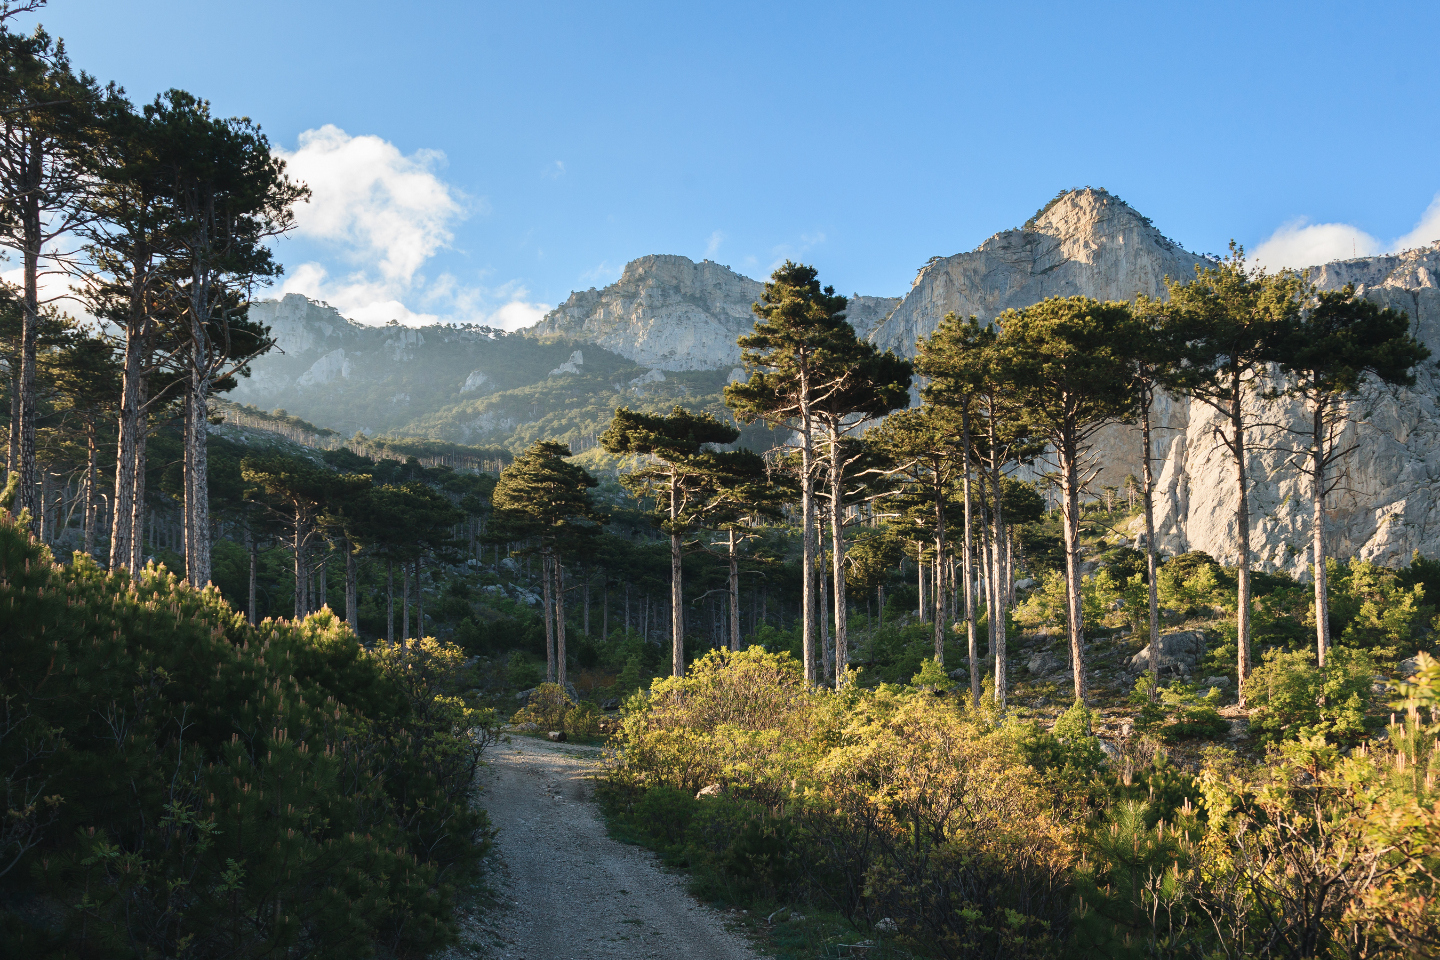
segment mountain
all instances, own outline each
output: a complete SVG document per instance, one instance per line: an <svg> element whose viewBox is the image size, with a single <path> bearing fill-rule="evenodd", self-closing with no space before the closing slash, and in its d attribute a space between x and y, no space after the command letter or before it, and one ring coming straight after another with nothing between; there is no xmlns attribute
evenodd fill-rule
<svg viewBox="0 0 1440 960"><path fill-rule="evenodd" d="M736 339L752 329L755 318L751 306L760 299L764 285L709 260L696 263L680 255L650 255L627 263L618 282L603 288L576 292L532 328L533 335L543 338L559 336L591 342L649 368L665 371L711 370L734 367L741 361ZM853 295L847 317L862 337L901 302L898 298L870 297Z"/></svg>
<svg viewBox="0 0 1440 960"><path fill-rule="evenodd" d="M613 285L574 293L530 331L510 334L482 327L364 327L347 321L333 308L294 295L254 305L254 317L273 326L281 351L261 358L231 398L268 409L278 407L347 434L360 429L519 449L538 437L567 440L577 452L589 448L617 405L661 411L676 403L722 414L721 389L739 371L735 337L750 329L762 284L715 263L659 254L632 261ZM1210 259L1181 249L1132 208L1104 190L1087 188L1059 194L1020 228L997 233L974 250L927 262L904 298L853 297L849 316L863 336L907 356L949 311L989 318L1050 296L1085 295L1108 300L1164 294L1163 278L1187 279ZM1412 389L1388 391L1370 385L1352 407L1362 425L1347 427L1342 483L1332 496L1327 532L1337 554L1401 563L1414 551L1440 557L1440 515L1435 495L1440 478L1440 377L1428 363ZM1157 404L1158 537L1167 553L1200 550L1234 563L1233 471L1212 439L1213 413L1202 404L1166 397ZM1277 401L1259 418L1275 424L1254 430L1251 463L1254 546L1260 565L1304 573L1309 539L1306 489L1281 450L1299 442L1284 426L1300 426L1299 409ZM1327 290L1353 283L1364 296L1408 312L1421 339L1440 357L1440 244L1400 254L1338 262L1312 268L1310 277ZM1139 469L1138 431L1120 425L1099 438L1100 483L1118 483Z"/></svg>
<svg viewBox="0 0 1440 960"><path fill-rule="evenodd" d="M1189 279L1194 276L1194 266L1208 261L1181 248L1125 203L1102 190L1089 188L1061 193L1022 227L995 234L972 252L934 258L921 268L904 300L869 334L874 343L907 356L914 355L916 338L931 334L947 312L989 320L1005 310L1028 306L1048 297L1081 295L1103 300L1130 300L1138 293L1153 295L1163 292L1163 278Z"/></svg>

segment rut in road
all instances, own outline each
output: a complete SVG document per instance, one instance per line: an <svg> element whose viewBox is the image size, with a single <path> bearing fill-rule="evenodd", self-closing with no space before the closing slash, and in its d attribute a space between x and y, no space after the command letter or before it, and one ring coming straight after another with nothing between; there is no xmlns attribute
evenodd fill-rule
<svg viewBox="0 0 1440 960"><path fill-rule="evenodd" d="M590 960L594 958L684 958L688 960L758 960L760 956L739 933L728 928L724 916L686 894L680 877L664 872L650 852L612 840L593 801L590 776L600 755L597 749L513 737L513 742L497 745L481 778L481 801L497 830L498 894L505 905L485 924L499 942L494 955L515 960Z"/></svg>

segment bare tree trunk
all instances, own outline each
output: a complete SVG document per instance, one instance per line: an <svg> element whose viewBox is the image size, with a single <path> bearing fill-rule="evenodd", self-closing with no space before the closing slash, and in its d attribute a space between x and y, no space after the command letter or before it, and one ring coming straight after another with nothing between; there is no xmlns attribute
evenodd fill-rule
<svg viewBox="0 0 1440 960"><path fill-rule="evenodd" d="M409 565L402 562L402 623L401 636L402 643L408 642L411 637L409 615L410 599L409 594L410 580Z"/></svg>
<svg viewBox="0 0 1440 960"><path fill-rule="evenodd" d="M739 583L736 529L732 525L728 531L728 553L729 595L730 601L729 614L730 650L738 652L741 648L740 644Z"/></svg>
<svg viewBox="0 0 1440 960"><path fill-rule="evenodd" d="M186 443L188 464L191 472L186 488L186 505L188 538L186 563L187 577L194 586L205 586L211 580L211 539L208 497L208 473L207 432L209 379L200 368L202 361L199 357L192 359L190 382L190 405Z"/></svg>
<svg viewBox="0 0 1440 960"><path fill-rule="evenodd" d="M417 616L416 627L416 639L423 639L425 635L424 614L424 597L421 558L418 554L414 562Z"/></svg>
<svg viewBox="0 0 1440 960"><path fill-rule="evenodd" d="M962 446L964 513L963 557L964 579L964 612L966 622L972 705L978 706L981 698L981 670L978 654L978 645L974 604L974 559L972 525L971 466L969 409L967 405L962 411Z"/></svg>
<svg viewBox="0 0 1440 960"><path fill-rule="evenodd" d="M583 608L582 631L586 637L590 637L590 582L591 576L587 574L582 586L583 594Z"/></svg>
<svg viewBox="0 0 1440 960"><path fill-rule="evenodd" d="M813 446L814 425L810 407L808 374L802 372L800 387L801 452L802 548L802 648L804 677L807 684L814 687L817 683L816 634L814 619L815 599L815 502L813 476L814 453Z"/></svg>
<svg viewBox="0 0 1440 960"><path fill-rule="evenodd" d="M999 586L1000 571L999 544L1004 530L999 452L995 434L995 425L992 417L990 435L992 474L990 478L993 497L992 517L993 523L991 558L993 577L990 587L993 613L992 619L995 648L995 703L1001 710L1005 709L1008 691L1006 622Z"/></svg>
<svg viewBox="0 0 1440 960"><path fill-rule="evenodd" d="M608 623L608 600L609 596L608 587L608 574L602 580L602 639L608 640L609 636Z"/></svg>
<svg viewBox="0 0 1440 960"><path fill-rule="evenodd" d="M832 648L830 644L829 614L825 570L825 551L822 545L818 552L816 568L814 572L817 582L817 622L820 629L819 647L820 655L820 668L821 676L817 679L822 682L828 682L832 675L833 664L832 659Z"/></svg>
<svg viewBox="0 0 1440 960"><path fill-rule="evenodd" d="M1155 543L1153 457L1150 413L1153 399L1153 387L1143 387L1141 419L1143 456L1142 485L1142 495L1145 518L1148 583L1148 605L1150 640L1149 675L1152 701L1158 699L1159 648L1160 644L1157 569L1157 548Z"/></svg>
<svg viewBox="0 0 1440 960"><path fill-rule="evenodd" d="M1075 701L1085 705L1087 691L1083 643L1083 610L1081 602L1079 544L1079 481L1074 444L1063 443L1056 446L1060 461L1060 477L1062 492L1064 542L1066 557L1066 575L1069 643L1073 675Z"/></svg>
<svg viewBox="0 0 1440 960"><path fill-rule="evenodd" d="M84 486L84 515L83 528L84 532L83 549L87 555L93 557L95 553L99 500L97 488L98 470L98 442L95 415L91 413L85 417L85 429L87 444L87 465Z"/></svg>
<svg viewBox="0 0 1440 960"><path fill-rule="evenodd" d="M672 670L674 676L683 677L685 671L682 578L682 538L676 525L678 521L678 493L675 483L672 479L670 495L671 584Z"/></svg>
<svg viewBox="0 0 1440 960"><path fill-rule="evenodd" d="M836 690L842 689L846 678L849 659L848 640L848 629L844 572L846 545L843 532L844 524L842 461L838 439L838 426L832 423L830 431L830 464L832 567L834 590L835 643L834 654Z"/></svg>
<svg viewBox="0 0 1440 960"><path fill-rule="evenodd" d="M247 619L252 626L259 622L256 609L257 603L258 557L258 545L252 532L248 537L249 567L249 573Z"/></svg>
<svg viewBox="0 0 1440 960"><path fill-rule="evenodd" d="M22 252L23 306L19 385L18 438L16 470L20 476L16 511L28 509L31 514L32 532L38 530L41 520L36 497L36 371L39 322L38 285L38 265L43 237L38 193L43 177L43 159L39 147L31 140L25 163L25 178L31 190L21 203L20 215L24 248ZM18 423L12 423L13 431Z"/></svg>
<svg viewBox="0 0 1440 960"><path fill-rule="evenodd" d="M1230 449L1236 462L1238 501L1236 510L1238 559L1237 570L1238 589L1237 604L1237 668L1240 707L1246 706L1245 685L1251 670L1251 627L1250 604L1251 600L1250 535L1248 485L1242 402L1243 383L1237 379L1232 393L1230 415L1233 443Z"/></svg>
<svg viewBox="0 0 1440 960"><path fill-rule="evenodd" d="M934 580L933 589L935 605L935 618L933 634L934 658L937 664L944 666L944 631L946 626L945 605L945 552L946 548L945 525L945 515L943 501L943 489L937 489L936 494L937 522L935 542Z"/></svg>
<svg viewBox="0 0 1440 960"><path fill-rule="evenodd" d="M293 618L298 621L306 615L305 600L306 561L304 547L304 525L302 519L297 515L295 523L293 543L295 588Z"/></svg>
<svg viewBox="0 0 1440 960"><path fill-rule="evenodd" d="M9 364L10 400L9 422L7 428L7 448L6 471L7 477L18 469L19 448L20 395L20 373L17 353ZM16 513L20 510L18 495L14 505Z"/></svg>
<svg viewBox="0 0 1440 960"><path fill-rule="evenodd" d="M555 638L554 623L552 617L552 580L550 568L552 559L548 546L542 556L542 602L545 625L547 656L547 682L556 682Z"/></svg>
<svg viewBox="0 0 1440 960"><path fill-rule="evenodd" d="M1327 571L1324 531L1326 485L1325 442L1325 407L1317 401L1312 412L1313 440L1311 455L1312 503L1312 540L1314 575L1315 613L1317 636L1317 663L1320 668L1325 668L1330 642Z"/></svg>
<svg viewBox="0 0 1440 960"><path fill-rule="evenodd" d="M387 557L386 564L387 603L386 608L386 637L387 643L394 644L394 630L393 615L394 611L393 568L393 558Z"/></svg>
<svg viewBox="0 0 1440 960"><path fill-rule="evenodd" d="M927 566L923 557L924 541L916 540L916 547L917 589L918 589L917 616L919 623L926 622L929 605L926 585L926 572Z"/></svg>
<svg viewBox="0 0 1440 960"><path fill-rule="evenodd" d="M555 578L555 618L557 681L563 689L566 684L566 662L567 658L566 643L565 605L564 597L565 593L563 564L561 558L557 555L552 562Z"/></svg>
<svg viewBox="0 0 1440 960"><path fill-rule="evenodd" d="M121 521L131 524L130 542L131 550L130 566L133 572L142 568L144 553L144 525L146 510L148 427L149 418L144 406L149 400L148 380L142 376L137 386L140 402L134 439L133 492L131 499L132 507L129 516L117 514L117 527ZM153 340L153 331L149 330L148 325L144 341L144 356L150 356Z"/></svg>
<svg viewBox="0 0 1440 960"><path fill-rule="evenodd" d="M345 578L345 596L346 620L352 631L358 638L358 566L354 546L347 536L342 542L344 547L346 563Z"/></svg>

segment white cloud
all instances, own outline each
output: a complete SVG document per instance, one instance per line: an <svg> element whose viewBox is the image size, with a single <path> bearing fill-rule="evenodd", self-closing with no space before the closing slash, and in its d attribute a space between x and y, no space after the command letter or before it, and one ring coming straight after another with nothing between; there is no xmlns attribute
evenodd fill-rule
<svg viewBox="0 0 1440 960"><path fill-rule="evenodd" d="M564 161L556 160L553 164L547 167L542 170L542 176L549 179L560 179L566 172Z"/></svg>
<svg viewBox="0 0 1440 960"><path fill-rule="evenodd" d="M593 286L607 285L618 280L622 274L622 268L610 265L607 261L603 261L593 268L583 272L578 276L581 282L589 283Z"/></svg>
<svg viewBox="0 0 1440 960"><path fill-rule="evenodd" d="M1269 270L1314 266L1333 261L1402 251L1440 240L1440 194L1437 194L1413 230L1407 234L1390 242L1385 242L1352 225L1340 223L1310 224L1303 218L1284 224L1249 253L1249 259Z"/></svg>
<svg viewBox="0 0 1440 960"><path fill-rule="evenodd" d="M279 293L299 293L328 302L359 323L382 324L393 319L410 326L446 322L480 322L515 330L526 317L543 315L548 306L525 301L526 291L514 285L494 289L462 284L446 273L430 280L421 272L427 262L452 242L454 226L472 212L486 213L485 200L469 198L439 176L446 159L438 150L419 150L407 157L394 144L372 135L352 136L332 124L302 133L296 151L278 151L293 178L305 182L313 192L310 202L297 208L296 236L314 241L333 252L335 263L306 262L289 270Z"/></svg>
<svg viewBox="0 0 1440 960"><path fill-rule="evenodd" d="M707 243L704 255L707 259L714 256L718 251L726 236L724 232L716 229L711 235Z"/></svg>

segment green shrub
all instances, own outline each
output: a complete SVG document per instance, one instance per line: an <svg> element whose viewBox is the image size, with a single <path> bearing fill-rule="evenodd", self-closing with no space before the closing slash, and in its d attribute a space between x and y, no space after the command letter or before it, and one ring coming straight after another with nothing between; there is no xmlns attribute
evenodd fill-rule
<svg viewBox="0 0 1440 960"><path fill-rule="evenodd" d="M456 695L463 654L436 642L365 651L344 623L325 610L299 623L267 622L253 628L211 588L194 589L153 564L135 575L105 573L83 555L62 569L10 519L0 519L0 670L8 716L20 726L0 741L0 770L12 802L26 794L38 802L16 809L5 825L27 839L0 852L0 956L46 957L142 955L245 958L286 954L341 958L371 953L424 954L453 939L453 885L471 876L489 840L484 814L469 801L475 769L494 719L471 709Z"/></svg>
<svg viewBox="0 0 1440 960"><path fill-rule="evenodd" d="M1375 675L1375 663L1366 651L1336 647L1329 651L1325 670L1318 669L1309 650L1288 651L1272 649L1265 652L1261 664L1254 669L1245 686L1247 701L1253 707L1249 727L1262 743L1319 736L1333 743L1354 744L1364 735Z"/></svg>

